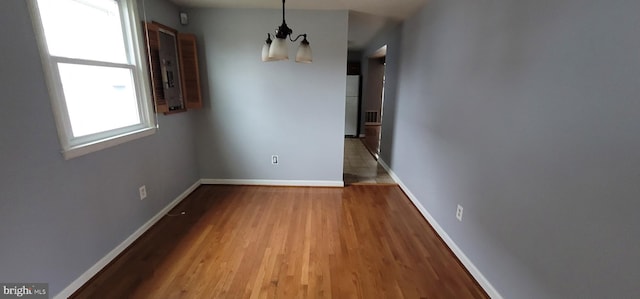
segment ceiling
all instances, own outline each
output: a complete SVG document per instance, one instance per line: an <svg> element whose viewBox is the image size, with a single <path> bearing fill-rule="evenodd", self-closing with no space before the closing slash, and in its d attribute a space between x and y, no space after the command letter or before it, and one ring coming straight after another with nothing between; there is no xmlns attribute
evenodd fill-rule
<svg viewBox="0 0 640 299"><path fill-rule="evenodd" d="M379 30L392 23L396 23L405 19L422 7L427 0L290 0L286 2L286 9L329 10L349 10L349 27L348 46L350 50L358 50L363 48L375 35ZM279 0L170 0L181 7L233 8L260 8L281 9L283 3Z"/></svg>
<svg viewBox="0 0 640 299"><path fill-rule="evenodd" d="M286 2L286 8L291 9L330 10L348 10L383 17L399 20L403 20L409 16L424 4L427 0L290 0ZM282 7L282 2L278 0L170 0L180 6L187 7L215 7L238 8L269 8L278 9Z"/></svg>

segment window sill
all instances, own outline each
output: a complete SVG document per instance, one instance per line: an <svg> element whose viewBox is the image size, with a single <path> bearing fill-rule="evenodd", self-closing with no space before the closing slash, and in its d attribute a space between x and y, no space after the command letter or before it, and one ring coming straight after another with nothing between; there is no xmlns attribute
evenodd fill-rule
<svg viewBox="0 0 640 299"><path fill-rule="evenodd" d="M143 129L116 136L91 143L81 145L77 146L62 151L65 160L71 159L118 145L131 141L154 134L156 132L156 128L147 128Z"/></svg>

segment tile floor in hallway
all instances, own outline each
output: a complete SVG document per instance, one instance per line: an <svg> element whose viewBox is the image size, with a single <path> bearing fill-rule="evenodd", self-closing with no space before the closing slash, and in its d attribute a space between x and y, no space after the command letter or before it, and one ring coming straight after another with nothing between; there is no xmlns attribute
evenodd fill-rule
<svg viewBox="0 0 640 299"><path fill-rule="evenodd" d="M344 181L346 185L359 184L396 184L385 170L374 158L366 148L363 143L359 138L345 138L344 159L344 166L343 170L344 174Z"/></svg>

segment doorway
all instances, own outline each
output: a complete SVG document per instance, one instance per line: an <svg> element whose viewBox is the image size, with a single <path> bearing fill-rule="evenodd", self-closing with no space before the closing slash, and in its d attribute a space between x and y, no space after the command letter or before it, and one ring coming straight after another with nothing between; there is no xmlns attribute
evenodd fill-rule
<svg viewBox="0 0 640 299"><path fill-rule="evenodd" d="M358 138L349 138L354 134L348 134L345 130L344 155L344 181L346 185L361 184L395 184L395 182L378 162L380 147L384 93L386 57L386 44L362 61L366 64L362 67L363 83L361 102L358 108ZM346 109L347 113L351 110L347 99ZM349 75L347 81L349 87ZM348 128L347 123L344 128Z"/></svg>
<svg viewBox="0 0 640 299"><path fill-rule="evenodd" d="M367 73L364 94L364 144L374 157L378 159L380 151L380 143L381 137L384 101L385 80L386 58L387 46L384 45L367 58Z"/></svg>

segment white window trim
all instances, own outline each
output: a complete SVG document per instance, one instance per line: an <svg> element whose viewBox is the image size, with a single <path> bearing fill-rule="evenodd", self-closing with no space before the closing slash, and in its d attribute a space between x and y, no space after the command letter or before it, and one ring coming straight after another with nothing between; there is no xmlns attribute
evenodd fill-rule
<svg viewBox="0 0 640 299"><path fill-rule="evenodd" d="M111 147L154 134L157 129L157 125L150 94L150 86L144 48L144 44L135 0L118 0L126 4L120 6L122 18L124 19L124 26L132 30L124 30L124 37L133 41L132 43L127 43L127 54L130 60L135 62L133 69L133 78L136 89L136 96L140 111L141 123L135 125L80 137L73 138L57 65L58 62L80 62L87 65L108 66L116 66L130 68L132 66L115 63L91 61L54 56L50 55L46 41L44 30L36 0L27 0L43 66L44 73L56 123L58 135L62 148L62 155L67 160Z"/></svg>

